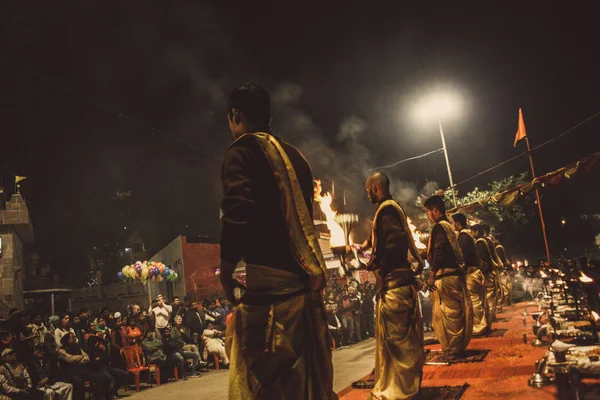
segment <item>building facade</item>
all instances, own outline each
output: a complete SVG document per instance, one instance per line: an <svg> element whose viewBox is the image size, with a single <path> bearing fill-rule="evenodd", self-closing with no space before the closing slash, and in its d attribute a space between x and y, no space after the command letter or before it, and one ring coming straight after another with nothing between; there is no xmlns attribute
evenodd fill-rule
<svg viewBox="0 0 600 400"><path fill-rule="evenodd" d="M23 305L24 254L24 247L33 242L33 230L27 206L20 193L15 193L7 203L4 190L0 187L0 301L4 304L0 308L0 315L7 315L9 309L14 307L21 309Z"/></svg>

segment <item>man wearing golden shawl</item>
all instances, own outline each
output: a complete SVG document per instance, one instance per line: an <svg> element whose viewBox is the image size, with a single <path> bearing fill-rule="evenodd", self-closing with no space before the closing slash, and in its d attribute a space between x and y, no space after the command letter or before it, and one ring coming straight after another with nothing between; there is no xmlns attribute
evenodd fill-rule
<svg viewBox="0 0 600 400"><path fill-rule="evenodd" d="M256 84L248 83L235 89L229 97L227 120L235 140L225 153L222 170L223 199L222 203L221 264L220 281L229 300L237 304L227 327L226 349L230 359L229 384L229 400L269 399L304 400L338 399L333 390L333 371L331 359L331 339L328 330L322 292L326 282L326 269L312 221L313 178L309 164L298 150L270 133L270 100L268 92ZM245 264L245 279L232 277L237 266Z"/></svg>
<svg viewBox="0 0 600 400"><path fill-rule="evenodd" d="M489 245L485 237L485 228L481 225L476 225L472 227L476 237L476 250L481 262L481 266L485 276L486 284L486 296L489 309L490 322L496 321L497 307L497 278L496 273L497 267L492 255Z"/></svg>
<svg viewBox="0 0 600 400"><path fill-rule="evenodd" d="M481 263L477 254L475 241L471 232L467 228L466 218L464 214L459 213L452 215L455 229L458 233L458 240L462 253L466 269L466 280L467 290L470 296L473 309L473 336L483 336L489 333L491 329L491 324L486 297L486 291L485 276L481 269Z"/></svg>
<svg viewBox="0 0 600 400"><path fill-rule="evenodd" d="M503 305L512 305L512 267L511 263L507 258L505 249L502 244L497 241L498 243L495 248L495 249L500 261L502 262L503 266L500 279L500 283L503 289Z"/></svg>
<svg viewBox="0 0 600 400"><path fill-rule="evenodd" d="M491 235L491 229L489 225L484 223L482 225L484 229L485 233L484 237L490 249L490 252L495 264L495 281L496 285L497 307L497 312L500 313L502 312L502 306L504 303L504 299L505 295L503 286L501 284L501 276L503 268L503 262L497 254L495 245L494 240Z"/></svg>
<svg viewBox="0 0 600 400"><path fill-rule="evenodd" d="M376 345L375 384L371 394L371 399L415 399L419 394L425 357L423 343L423 328L421 314L418 302L418 291L415 277L423 270L423 262L417 250L408 224L406 215L400 205L394 201L390 193L390 181L386 175L378 172L370 176L366 182L366 191L371 202L378 205L373 224L371 237L360 249L373 248L373 253L367 269L375 271L378 282L376 309ZM413 271L411 264L408 260L409 251L418 264L417 270Z"/></svg>
<svg viewBox="0 0 600 400"><path fill-rule="evenodd" d="M470 299L466 289L462 253L452 225L447 221L445 204L441 196L431 196L424 204L429 218L434 224L431 232L428 250L428 260L431 266L431 273L428 284L432 291L433 319L433 327L437 338L441 343L445 358L449 361L464 357L464 352L470 341L472 333L473 318L471 310Z"/></svg>

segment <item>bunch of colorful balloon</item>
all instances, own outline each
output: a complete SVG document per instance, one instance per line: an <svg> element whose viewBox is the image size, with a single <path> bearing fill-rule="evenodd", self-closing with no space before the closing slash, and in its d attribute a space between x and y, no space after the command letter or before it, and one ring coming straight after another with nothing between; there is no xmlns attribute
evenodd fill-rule
<svg viewBox="0 0 600 400"><path fill-rule="evenodd" d="M145 284L149 280L157 282L161 282L164 280L174 282L179 278L178 273L166 266L160 262L137 261L135 264L124 266L121 271L116 274L120 281L139 281Z"/></svg>

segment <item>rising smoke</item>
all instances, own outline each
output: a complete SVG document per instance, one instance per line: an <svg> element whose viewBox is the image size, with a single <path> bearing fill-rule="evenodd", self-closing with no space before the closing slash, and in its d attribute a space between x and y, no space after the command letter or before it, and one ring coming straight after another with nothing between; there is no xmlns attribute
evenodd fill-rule
<svg viewBox="0 0 600 400"><path fill-rule="evenodd" d="M369 203L366 196L364 184L365 180L373 171L360 173L376 167L374 158L367 145L370 132L368 123L360 117L352 115L342 119L335 135L327 134L318 126L302 105L303 89L299 84L287 82L277 85L272 91L272 98L274 118L273 126L276 133L301 150L312 166L314 175L323 181L325 191L331 191L331 182L335 180L335 207L359 214L363 223L369 226L375 207ZM388 174L392 182L392 195L405 209L419 228L426 229L426 217L422 209L415 204L419 196L430 196L438 187L437 182L431 182L419 189L415 183L405 181L400 173L389 170L380 170ZM344 196L346 200L346 208L343 204ZM363 230L368 231L366 225Z"/></svg>

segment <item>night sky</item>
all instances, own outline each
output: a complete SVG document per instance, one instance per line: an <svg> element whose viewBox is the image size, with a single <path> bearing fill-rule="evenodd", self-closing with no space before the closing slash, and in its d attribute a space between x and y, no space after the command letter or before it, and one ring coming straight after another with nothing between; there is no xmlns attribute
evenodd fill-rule
<svg viewBox="0 0 600 400"><path fill-rule="evenodd" d="M336 192L347 191L348 209L370 216L374 211L365 198L362 170L441 148L435 119L429 126L416 125L409 113L419 98L440 87L460 93L465 100L462 116L443 123L455 183L525 150L524 142L513 148L518 108L522 106L531 145L541 144L600 111L597 51L600 34L593 7L571 5L569 9L504 2L502 7L433 2L417 5L371 2L274 2L268 7L249 2L140 2L89 1L81 2L4 2L0 11L3 55L0 61L2 149L0 173L8 193L12 192L14 174L29 176L21 189L29 205L36 234L36 249L61 274L82 269L82 248L112 240L125 222L142 234L150 251L157 250L178 234L192 230L215 240L219 233L220 160L230 140L225 117L226 98L231 89L244 81L255 80L272 91L275 132L303 150L319 179L336 181ZM558 247L568 232L558 226L561 216L576 220L580 214L600 213L597 167L593 174L543 191L552 246ZM600 116L534 154L538 174L545 173L600 150ZM449 186L443 155L437 154L386 171L403 194L399 200L410 203L428 182ZM528 160L523 157L459 187L461 193L509 175L529 170ZM513 237L521 254L543 255L537 227ZM115 200L116 191L130 191L133 197L126 201Z"/></svg>

